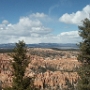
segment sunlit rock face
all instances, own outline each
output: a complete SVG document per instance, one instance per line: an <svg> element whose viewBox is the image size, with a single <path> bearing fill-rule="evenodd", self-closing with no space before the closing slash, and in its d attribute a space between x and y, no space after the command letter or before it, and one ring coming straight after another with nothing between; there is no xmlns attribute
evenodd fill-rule
<svg viewBox="0 0 90 90"><path fill-rule="evenodd" d="M0 79L2 86L3 87L7 86L11 86L12 82L13 73L11 72L13 71L12 68L11 63L13 59L9 56L7 55L9 54L4 53L6 54L1 53L0 56Z"/></svg>
<svg viewBox="0 0 90 90"><path fill-rule="evenodd" d="M28 54L27 54L30 58L30 63L29 63L27 68L26 69L25 76L30 77L35 77L34 84L34 85L42 90L50 89L53 90L62 90L70 87L75 88L77 84L77 82L79 78L78 73L77 75L76 69L78 69L81 64L78 62L77 57L78 52L76 51L58 51L50 49L41 49L35 48L37 49L28 49ZM12 86L13 70L11 64L11 63L13 60L13 58L12 58L6 54L0 54L0 80L2 84L3 87L8 86Z"/></svg>
<svg viewBox="0 0 90 90"><path fill-rule="evenodd" d="M65 73L58 71L53 72L51 71L46 71L48 72L38 74L36 78L35 79L34 85L38 87L43 89L44 88L49 88L47 87L56 88L66 88L69 86L67 84L68 82L72 85L76 84L78 79L79 79L79 77L76 72L72 73L64 72Z"/></svg>

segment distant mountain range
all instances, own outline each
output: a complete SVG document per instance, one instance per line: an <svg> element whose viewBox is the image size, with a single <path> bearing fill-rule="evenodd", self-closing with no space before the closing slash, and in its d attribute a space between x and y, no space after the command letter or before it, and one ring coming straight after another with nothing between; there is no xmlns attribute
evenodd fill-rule
<svg viewBox="0 0 90 90"><path fill-rule="evenodd" d="M33 48L51 48L64 49L78 49L78 46L76 44L68 43L64 44L60 43L40 43L36 44L26 44L28 47ZM0 44L0 49L13 49L15 47L15 43L9 43L5 44Z"/></svg>

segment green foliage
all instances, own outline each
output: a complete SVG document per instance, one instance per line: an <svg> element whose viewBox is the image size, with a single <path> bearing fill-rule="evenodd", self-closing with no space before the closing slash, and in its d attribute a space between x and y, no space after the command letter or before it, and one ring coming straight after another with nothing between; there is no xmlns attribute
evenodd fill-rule
<svg viewBox="0 0 90 90"><path fill-rule="evenodd" d="M83 40L82 39L82 43L81 41L79 45L80 49L80 52L78 56L78 59L81 63L82 61L82 66L79 68L78 73L80 76L80 80L78 82L77 86L78 90L90 90L90 20L86 18L83 22L83 26L79 26L79 30L80 28L79 33Z"/></svg>
<svg viewBox="0 0 90 90"><path fill-rule="evenodd" d="M79 33L83 40L84 41L80 42L80 46L79 44L80 48L80 53L78 59L82 62L87 61L85 62L90 63L90 20L86 19L83 21L83 26L79 26L79 30L80 28Z"/></svg>
<svg viewBox="0 0 90 90"><path fill-rule="evenodd" d="M27 65L28 67L29 59L28 61L29 58L27 56L27 48L24 42L25 41L18 41L20 42L16 43L16 47L14 49L14 53L11 54L11 58L12 56L14 61L12 62L12 66L14 70L13 74L14 73L13 83L11 89L10 87L5 89L6 90L35 90L35 88L33 86L33 82L32 78L26 77L24 76Z"/></svg>

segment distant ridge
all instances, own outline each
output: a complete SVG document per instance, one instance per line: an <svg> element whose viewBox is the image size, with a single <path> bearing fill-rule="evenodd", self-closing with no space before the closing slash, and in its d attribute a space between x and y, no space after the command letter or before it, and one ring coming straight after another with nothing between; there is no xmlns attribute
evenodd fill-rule
<svg viewBox="0 0 90 90"><path fill-rule="evenodd" d="M66 44L60 43L39 43L37 44L26 44L28 47L33 48L51 48L64 49L78 49L78 46L76 44L70 43L64 43ZM5 44L0 44L0 49L13 49L15 47L15 43L9 43Z"/></svg>

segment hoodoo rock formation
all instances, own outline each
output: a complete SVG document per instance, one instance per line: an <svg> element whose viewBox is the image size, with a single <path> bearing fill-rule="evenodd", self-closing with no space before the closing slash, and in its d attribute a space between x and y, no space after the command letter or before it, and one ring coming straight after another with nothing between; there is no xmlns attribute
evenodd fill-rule
<svg viewBox="0 0 90 90"><path fill-rule="evenodd" d="M37 87L41 89L39 90L44 90L48 89L55 90L62 90L68 88L75 88L78 80L79 78L78 73L77 75L76 69L79 68L80 64L77 59L77 53L79 52L73 51L58 51L50 49L41 49L35 48L37 49L32 49L28 50L28 54L30 57L30 63L29 63L27 68L26 69L25 76L31 77L35 77L34 84ZM3 88L4 87L8 85L10 86L12 85L13 71L11 64L11 63L13 60L13 58L12 58L5 53L1 53L0 56L0 84Z"/></svg>

